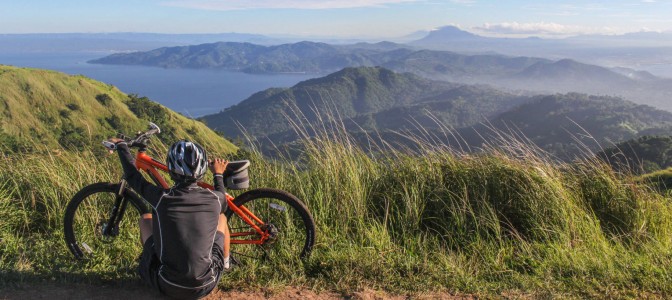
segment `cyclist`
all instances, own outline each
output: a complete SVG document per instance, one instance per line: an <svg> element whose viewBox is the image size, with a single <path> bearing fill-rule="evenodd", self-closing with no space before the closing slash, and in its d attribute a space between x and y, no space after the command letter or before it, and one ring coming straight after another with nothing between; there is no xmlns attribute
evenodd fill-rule
<svg viewBox="0 0 672 300"><path fill-rule="evenodd" d="M216 158L213 162L208 161L205 150L196 143L185 140L181 140L173 144L168 151L167 164L171 177L175 183L169 191L148 182L136 168L128 146L124 140L113 137L109 141L116 144L127 183L152 206L152 213L142 215L139 223L143 249L138 268L139 274L143 282L166 295L178 298L198 298L206 296L216 287L222 272L230 268L229 235L226 217L223 213L227 207L223 177L228 161ZM214 191L199 187L196 182L202 178L207 170L209 164L214 176Z"/></svg>

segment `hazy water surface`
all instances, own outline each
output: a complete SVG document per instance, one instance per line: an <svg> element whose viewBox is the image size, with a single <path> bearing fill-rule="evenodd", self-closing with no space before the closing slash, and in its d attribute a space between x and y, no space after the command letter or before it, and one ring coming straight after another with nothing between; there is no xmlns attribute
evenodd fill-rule
<svg viewBox="0 0 672 300"><path fill-rule="evenodd" d="M126 93L133 93L147 97L183 114L194 117L217 112L229 106L236 104L256 92L272 87L289 87L301 81L318 76L301 74L256 75L221 70L191 69L168 69L152 67L87 64L86 61L106 55L98 53L38 53L12 54L0 53L0 64L55 70L70 74L81 74L94 79L117 86L121 90Z"/></svg>
<svg viewBox="0 0 672 300"><path fill-rule="evenodd" d="M672 78L672 63L660 63L660 64L637 66L636 69L640 69L643 70L648 71L657 76L669 78Z"/></svg>

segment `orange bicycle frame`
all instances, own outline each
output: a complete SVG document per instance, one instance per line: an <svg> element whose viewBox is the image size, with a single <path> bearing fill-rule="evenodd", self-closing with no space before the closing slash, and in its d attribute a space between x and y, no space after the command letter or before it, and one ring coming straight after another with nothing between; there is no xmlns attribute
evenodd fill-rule
<svg viewBox="0 0 672 300"><path fill-rule="evenodd" d="M225 195L228 207L254 230L243 232L230 233L232 244L254 244L261 245L269 238L269 234L261 228L266 224L260 218L255 215L244 206L236 206L233 201L236 199L227 193ZM159 171L168 172L167 166L151 157L142 151L138 151L136 156L135 165L138 170L144 171L159 185L166 189L171 188ZM211 190L215 190L213 186L204 182L196 182L200 186ZM259 238L254 239L255 235Z"/></svg>

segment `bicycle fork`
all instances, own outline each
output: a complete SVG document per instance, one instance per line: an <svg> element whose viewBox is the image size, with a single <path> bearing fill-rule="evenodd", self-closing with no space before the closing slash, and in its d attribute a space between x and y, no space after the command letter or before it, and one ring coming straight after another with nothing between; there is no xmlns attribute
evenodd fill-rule
<svg viewBox="0 0 672 300"><path fill-rule="evenodd" d="M119 185L119 188L115 196L115 200L114 205L110 212L109 218L102 228L102 237L116 237L119 233L119 224L124 214L127 207L128 200L124 197L124 193L126 189L127 184L126 180L122 178Z"/></svg>

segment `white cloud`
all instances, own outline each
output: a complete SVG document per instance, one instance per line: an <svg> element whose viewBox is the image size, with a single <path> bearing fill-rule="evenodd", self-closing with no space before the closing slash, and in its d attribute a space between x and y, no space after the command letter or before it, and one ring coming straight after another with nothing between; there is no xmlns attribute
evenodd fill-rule
<svg viewBox="0 0 672 300"><path fill-rule="evenodd" d="M476 0L448 0L452 3L457 4L461 4L465 5L474 4L476 3Z"/></svg>
<svg viewBox="0 0 672 300"><path fill-rule="evenodd" d="M474 28L484 32L498 34L521 35L541 35L545 36L554 35L559 36L580 34L603 33L613 33L614 30L607 27L597 28L573 25L566 25L554 23L541 22L536 23L503 22L505 23L494 24L486 23L482 26Z"/></svg>
<svg viewBox="0 0 672 300"><path fill-rule="evenodd" d="M163 5L169 6L209 10L229 11L234 10L259 9L330 9L347 8L370 7L379 7L388 4L392 4L412 2L419 2L424 0L326 0L232 0L176 0L164 2ZM471 1L469 0L456 0L459 1Z"/></svg>

